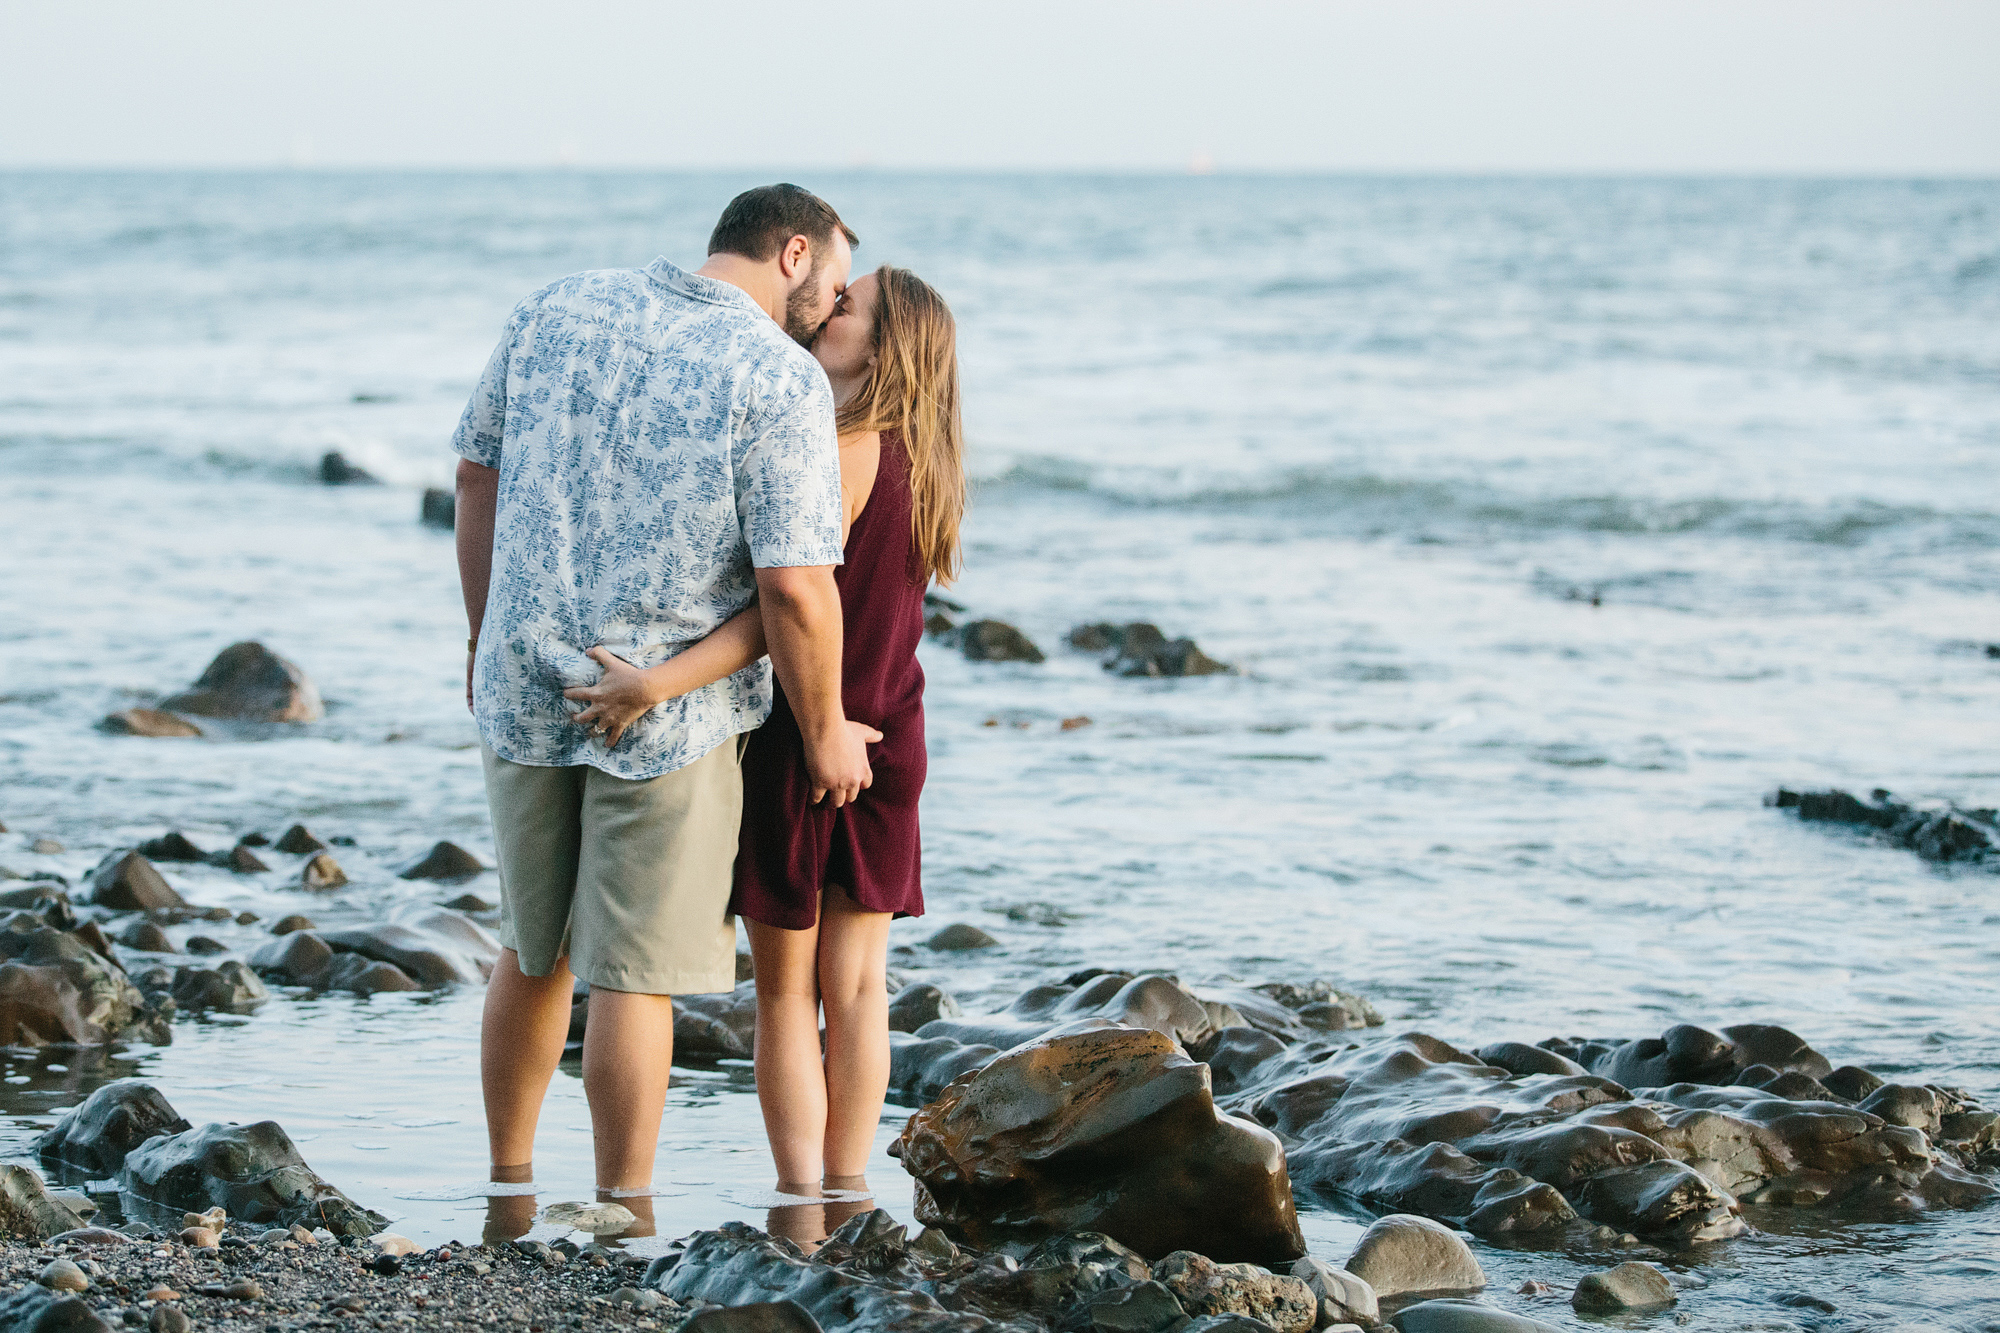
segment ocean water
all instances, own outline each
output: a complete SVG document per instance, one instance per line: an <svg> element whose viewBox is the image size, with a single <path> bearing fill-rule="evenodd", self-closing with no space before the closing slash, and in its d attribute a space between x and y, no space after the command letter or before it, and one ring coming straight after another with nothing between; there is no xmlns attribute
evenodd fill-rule
<svg viewBox="0 0 2000 1333"><path fill-rule="evenodd" d="M927 644L932 766L925 807L927 917L895 926L896 968L941 981L974 1010L1081 965L1163 968L1192 981L1329 979L1373 997L1390 1024L1466 1045L1764 1020L1793 1027L1834 1060L2000 1099L2000 879L1791 820L1760 805L1775 786L1888 787L1907 799L2000 802L2000 454L2000 183L1964 182L993 177L859 173L808 177L863 235L857 262L907 264L941 288L959 316L976 489L960 601L1018 625L1050 653L1045 665L974 664ZM491 853L474 734L461 699L463 621L449 536L416 525L417 490L449 481L448 433L513 301L569 271L698 257L716 211L750 177L643 175L46 174L0 174L0 866L81 875L107 850L173 827L217 844L300 820L330 837L354 884L329 901L266 878L166 868L192 900L331 923L381 919L446 897L389 869L440 837ZM423 1239L477 1238L490 1206L467 1190L485 1169L476 1075L478 993L273 999L251 1016L181 1021L171 1047L5 1053L0 1153L24 1159L33 1134L106 1077L142 1072L190 1119L279 1119L320 1172ZM1706 1282L1678 1307L1692 1328L2000 1328L2000 1216L1992 1209L1894 1222L1764 1209L1754 1235L1669 1261ZM677 1071L652 1204L660 1237L760 1212L772 1181L745 1067ZM221 646L252 637L301 663L329 700L325 723L182 742L106 737L94 720L187 683ZM1074 623L1150 619L1242 672L1187 681L1121 681L1061 643ZM575 1068L564 1068L541 1125L541 1203L589 1195L588 1121ZM1570 1325L1568 1306L1510 1294L1528 1276L1566 1284L1608 1256L1482 1250L1496 1303ZM1365 1219L1322 1200L1305 1217L1314 1252L1339 1262ZM1002 949L946 960L920 947L935 926L962 919L999 936ZM313 469L330 448L382 477L380 487L323 488ZM870 1177L885 1205L908 1217L909 1183L880 1155ZM1775 1303L1796 1290L1835 1302L1831 1317ZM196 927L246 949L260 927Z"/></svg>

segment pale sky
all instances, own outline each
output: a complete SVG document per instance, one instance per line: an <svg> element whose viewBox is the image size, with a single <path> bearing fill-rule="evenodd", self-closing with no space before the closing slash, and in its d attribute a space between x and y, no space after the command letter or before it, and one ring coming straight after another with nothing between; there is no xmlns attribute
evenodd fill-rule
<svg viewBox="0 0 2000 1333"><path fill-rule="evenodd" d="M818 0L715 0L701 5L618 0L0 0L0 166L308 166L903 167L1182 170L1201 159L1221 170L2000 174L2000 0L1056 0Z"/></svg>

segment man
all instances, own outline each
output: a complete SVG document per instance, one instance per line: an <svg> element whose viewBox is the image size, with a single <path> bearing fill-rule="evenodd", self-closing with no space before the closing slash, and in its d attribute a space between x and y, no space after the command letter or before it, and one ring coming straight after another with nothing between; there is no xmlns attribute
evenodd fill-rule
<svg viewBox="0 0 2000 1333"><path fill-rule="evenodd" d="M729 991L735 983L735 927L728 906L741 803L739 739L769 714L771 669L762 663L651 709L612 746L573 721L562 691L598 678L587 652L599 646L643 668L676 654L758 598L774 667L803 724L813 782L841 805L871 781L864 743L843 717L840 698L841 610L831 568L840 562L840 488L832 395L825 375L804 348L830 316L850 274L852 235L829 205L796 185L755 188L731 201L710 239L708 263L691 274L661 258L645 269L592 271L558 281L518 305L457 429L458 558L469 624L468 703L478 720L501 880L503 952L491 978L482 1025L482 1077L494 1181L531 1181L534 1128L568 1031L573 975L591 986L584 1063L600 1192L649 1186L670 1068L673 994Z"/></svg>

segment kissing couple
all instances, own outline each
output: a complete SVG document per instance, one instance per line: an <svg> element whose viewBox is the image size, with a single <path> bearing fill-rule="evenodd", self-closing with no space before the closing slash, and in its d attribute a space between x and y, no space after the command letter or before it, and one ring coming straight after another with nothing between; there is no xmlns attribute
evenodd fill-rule
<svg viewBox="0 0 2000 1333"><path fill-rule="evenodd" d="M735 916L746 917L756 980L755 1079L781 1194L858 1202L889 1079L887 936L892 918L922 913L918 802L926 771L919 645L926 585L956 576L965 492L954 319L938 293L906 270L885 266L850 283L855 236L826 202L792 184L749 189L727 205L696 271L669 263L571 275L517 305L457 427L457 553L469 626L466 700L478 723L501 885L501 952L484 1004L480 1061L493 1182L531 1182L538 1113L565 1046L575 982L590 987L582 1060L600 1197L624 1201L650 1231L652 1175L672 1057L673 995L732 991L736 981ZM790 1230L825 1235L824 1206L802 1203Z"/></svg>

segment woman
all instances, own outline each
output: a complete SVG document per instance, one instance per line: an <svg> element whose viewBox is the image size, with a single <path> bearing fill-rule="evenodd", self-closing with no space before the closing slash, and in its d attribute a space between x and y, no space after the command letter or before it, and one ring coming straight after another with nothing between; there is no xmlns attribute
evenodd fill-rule
<svg viewBox="0 0 2000 1333"><path fill-rule="evenodd" d="M845 562L836 572L844 616L843 703L849 723L880 731L869 748L874 781L856 802L836 809L813 804L800 733L780 689L767 725L751 735L743 759L745 801L732 910L747 920L757 979L756 1077L781 1193L866 1197L865 1169L885 1098L889 1068L886 966L888 923L896 916L922 914L917 804L925 774L921 671L916 660L927 583L950 584L960 568L959 527L965 501L954 320L938 293L907 271L886 266L852 283L812 348L835 392L843 489ZM600 684L566 692L589 706L575 716L583 726L605 725L609 745L649 706L740 669L765 653L761 618L754 607L684 653L643 673L601 648L591 654L607 671ZM772 1219L799 1240L825 1235L823 1217Z"/></svg>

